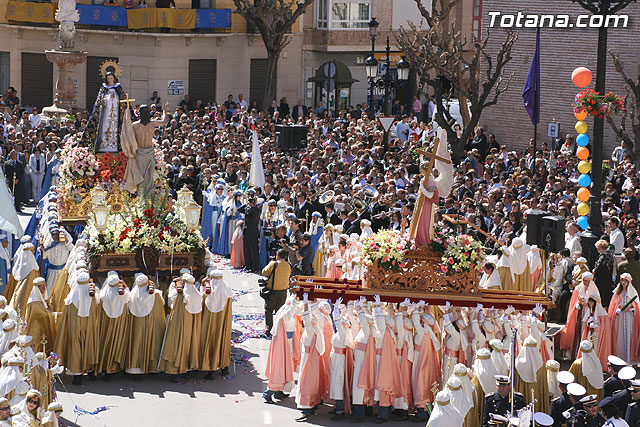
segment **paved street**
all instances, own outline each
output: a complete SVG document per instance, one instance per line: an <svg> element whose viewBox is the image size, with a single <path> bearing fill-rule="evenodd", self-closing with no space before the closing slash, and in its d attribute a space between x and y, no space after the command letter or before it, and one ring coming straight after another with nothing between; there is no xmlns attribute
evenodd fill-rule
<svg viewBox="0 0 640 427"><path fill-rule="evenodd" d="M62 377L64 384L57 382L58 400L64 405L64 416L70 426L130 426L147 424L151 426L237 426L250 427L266 425L273 426L286 426L301 425L294 421L300 414L292 397L277 405L265 405L260 395L265 389L264 367L268 352L269 340L245 337L263 329L263 321L246 320L252 314L262 314L262 301L257 292L257 275L233 272L222 263L218 266L226 269L224 275L226 281L234 292L234 315L233 340L237 342L232 350L237 364L231 366L229 377L206 381L201 373L183 383L175 384L164 373L151 376L139 383L121 374L109 381L84 379L83 385L74 387L69 379ZM330 426L353 425L350 421L332 422L328 413L330 406L323 406L309 424ZM82 411L92 412L101 407L109 407L95 416L90 414L74 414L75 405ZM26 209L20 220L25 227L33 209ZM388 425L400 425L389 421Z"/></svg>

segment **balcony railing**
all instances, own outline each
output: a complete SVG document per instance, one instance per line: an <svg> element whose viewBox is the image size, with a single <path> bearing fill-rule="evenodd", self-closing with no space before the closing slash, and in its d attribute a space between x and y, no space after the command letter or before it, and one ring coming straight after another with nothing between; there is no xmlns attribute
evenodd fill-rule
<svg viewBox="0 0 640 427"><path fill-rule="evenodd" d="M231 9L179 9L159 8L127 9L119 7L99 5L76 4L80 17L77 28L103 29L121 31L149 31L194 32L228 32L231 28ZM7 5L5 17L10 24L27 24L56 27L58 24L55 20L56 5L51 3L40 3L10 0Z"/></svg>

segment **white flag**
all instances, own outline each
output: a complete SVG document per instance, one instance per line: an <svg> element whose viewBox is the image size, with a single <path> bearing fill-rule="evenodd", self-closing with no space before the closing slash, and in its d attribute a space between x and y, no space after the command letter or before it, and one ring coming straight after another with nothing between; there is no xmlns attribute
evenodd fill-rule
<svg viewBox="0 0 640 427"><path fill-rule="evenodd" d="M265 179L264 171L263 166L259 144L257 133L254 129L253 133L252 154L249 184L264 189Z"/></svg>
<svg viewBox="0 0 640 427"><path fill-rule="evenodd" d="M2 171L0 168L0 229L13 234L20 238L22 237L24 233L16 212L12 195L9 191Z"/></svg>

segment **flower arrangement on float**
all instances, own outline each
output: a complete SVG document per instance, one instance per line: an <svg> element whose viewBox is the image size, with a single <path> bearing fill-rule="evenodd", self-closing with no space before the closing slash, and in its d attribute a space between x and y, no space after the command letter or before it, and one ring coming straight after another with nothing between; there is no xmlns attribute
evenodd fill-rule
<svg viewBox="0 0 640 427"><path fill-rule="evenodd" d="M364 240L362 249L364 266L369 267L377 263L378 266L388 271L390 270L395 272L406 265L406 261L405 256L409 250L415 250L415 245L407 233L403 234L395 230L381 229Z"/></svg>
<svg viewBox="0 0 640 427"><path fill-rule="evenodd" d="M70 196L75 203L80 203L86 192L90 191L96 184L98 177L98 163L96 157L88 148L67 143L62 150L62 157L63 161L58 170L60 178L59 187L62 192Z"/></svg>
<svg viewBox="0 0 640 427"><path fill-rule="evenodd" d="M460 235L449 235L443 238L444 245L445 249L441 259L442 261L440 265L442 272L449 274L465 273L472 270L479 271L482 269L486 256L481 243L465 233Z"/></svg>
<svg viewBox="0 0 640 427"><path fill-rule="evenodd" d="M94 256L107 253L126 254L145 249L149 249L155 252L167 254L189 252L200 252L204 250L204 243L200 235L195 231L189 230L186 223L172 210L166 197L161 200L154 198L138 200L131 204L125 204L123 211L110 216L105 230L99 233L94 218L90 215L87 225L86 232L89 238L90 253Z"/></svg>
<svg viewBox="0 0 640 427"><path fill-rule="evenodd" d="M125 174L128 160L124 152L94 154L89 147L79 145L77 138L68 141L63 148L62 155L63 161L59 169L62 190L68 194L74 193L78 196L89 191L98 184L108 192L114 184L120 185L124 183ZM155 153L156 164L154 178L156 185L166 185L166 177L168 169L162 150L155 146ZM74 201L78 203L82 200L75 197Z"/></svg>

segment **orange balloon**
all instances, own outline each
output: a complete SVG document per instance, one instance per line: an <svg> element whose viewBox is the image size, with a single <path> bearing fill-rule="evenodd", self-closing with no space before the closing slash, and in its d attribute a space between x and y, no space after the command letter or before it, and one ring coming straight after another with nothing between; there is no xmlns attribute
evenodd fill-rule
<svg viewBox="0 0 640 427"><path fill-rule="evenodd" d="M588 148L584 147L579 147L576 152L577 156L580 160L586 160L589 156L590 153L589 152Z"/></svg>
<svg viewBox="0 0 640 427"><path fill-rule="evenodd" d="M582 121L587 118L588 113L583 109L582 109L578 112L574 112L574 115L576 119Z"/></svg>
<svg viewBox="0 0 640 427"><path fill-rule="evenodd" d="M580 88L584 88L590 84L592 80L592 74L590 70L585 67L577 67L572 73L572 80L575 85Z"/></svg>
<svg viewBox="0 0 640 427"><path fill-rule="evenodd" d="M590 196L590 192L587 188L583 187L582 187L578 190L577 195L578 199L583 202L587 202L588 201Z"/></svg>

